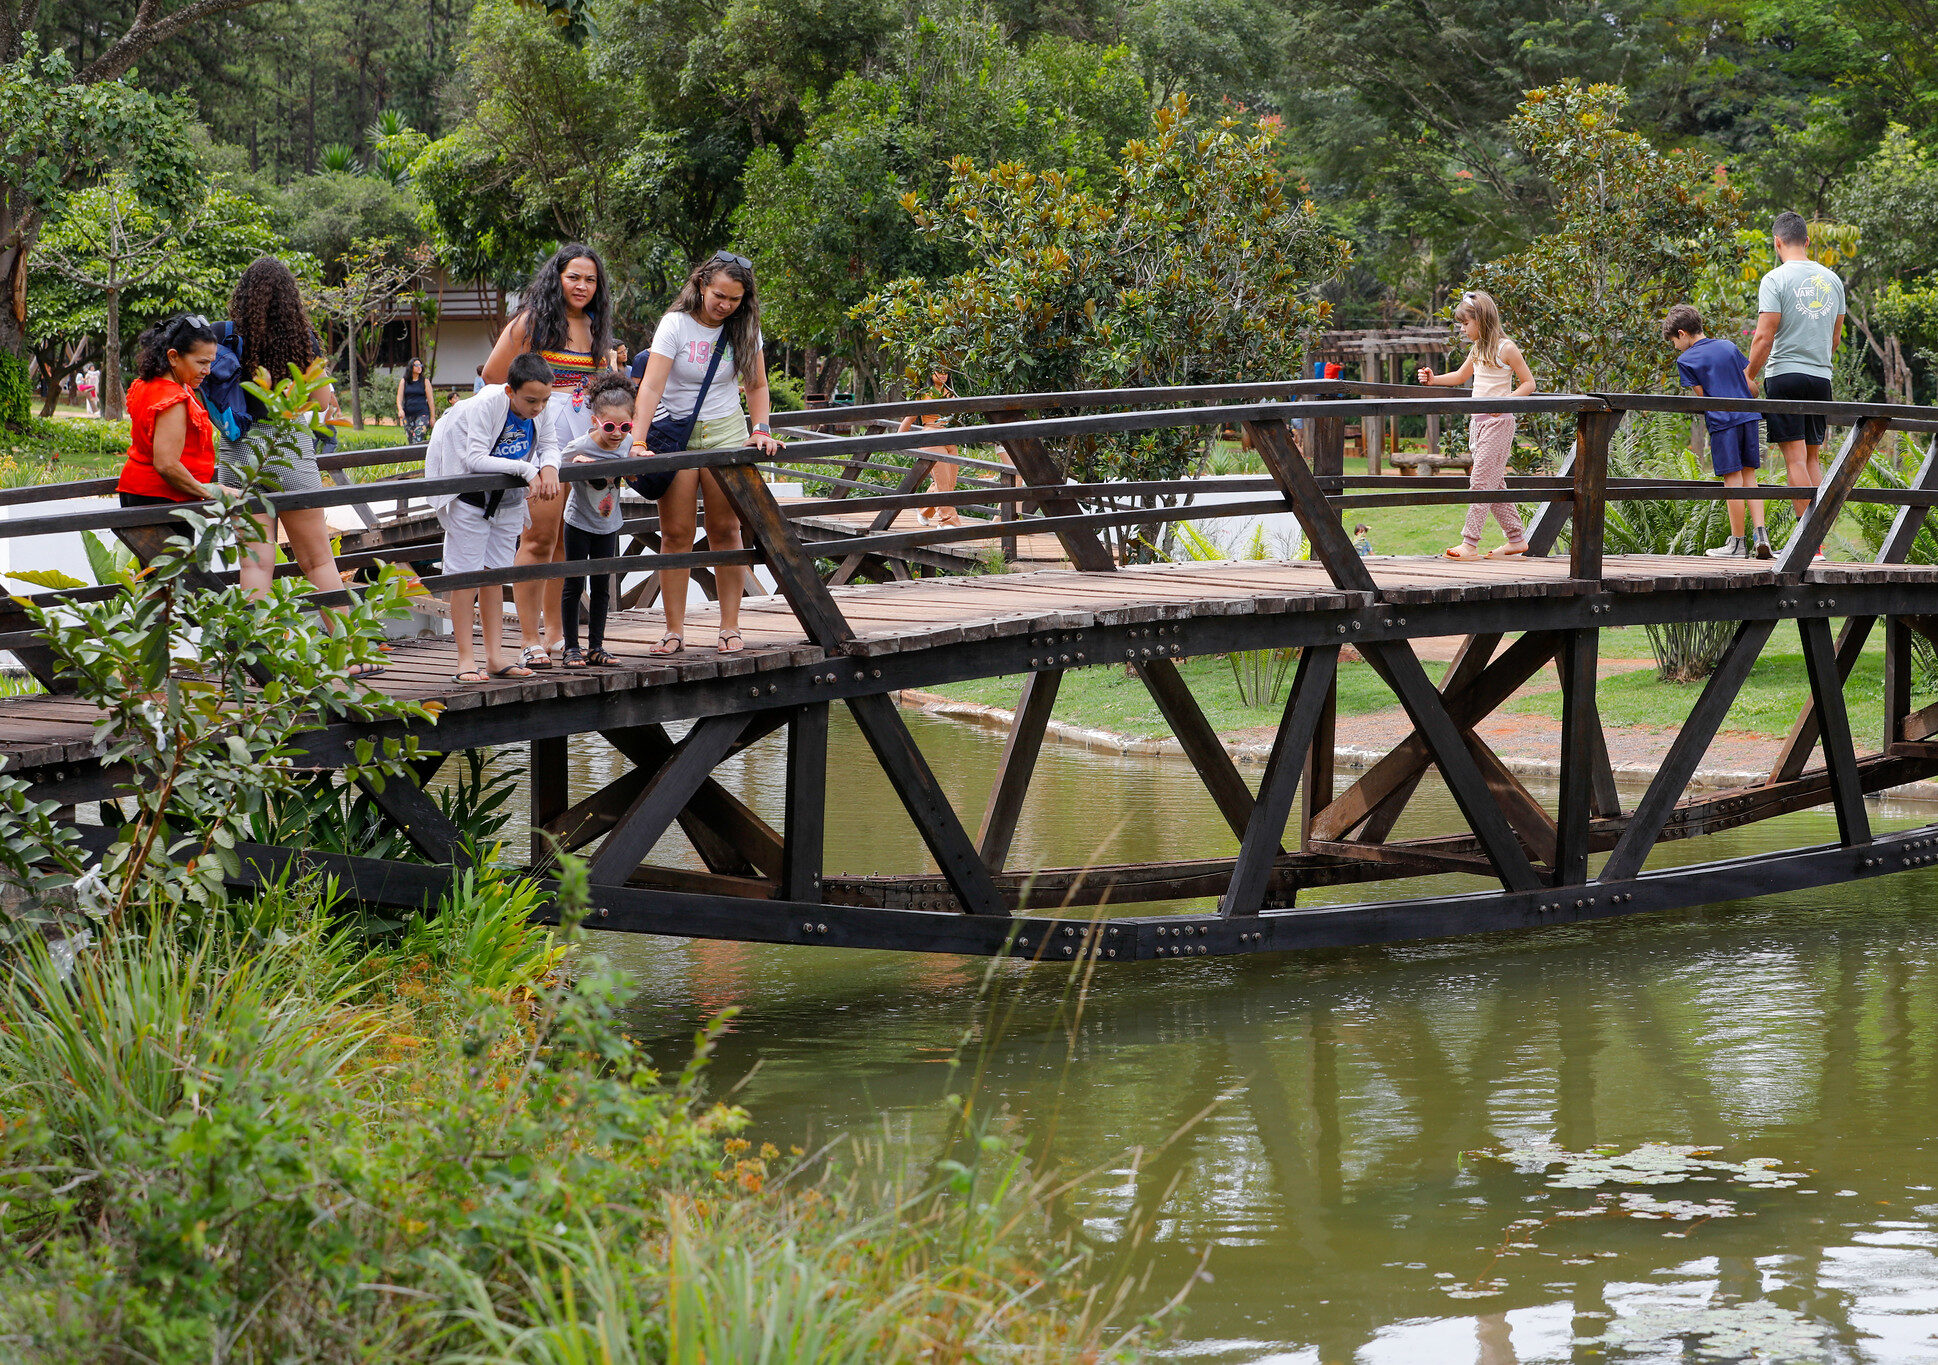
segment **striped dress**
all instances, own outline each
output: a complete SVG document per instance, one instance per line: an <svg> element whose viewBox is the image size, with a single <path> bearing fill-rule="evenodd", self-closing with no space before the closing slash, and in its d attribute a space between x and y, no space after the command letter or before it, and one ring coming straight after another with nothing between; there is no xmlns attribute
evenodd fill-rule
<svg viewBox="0 0 1938 1365"><path fill-rule="evenodd" d="M590 413L585 397L587 385L599 368L593 354L563 349L542 349L538 353L553 370L553 394L548 406L561 447L586 434L590 426Z"/></svg>

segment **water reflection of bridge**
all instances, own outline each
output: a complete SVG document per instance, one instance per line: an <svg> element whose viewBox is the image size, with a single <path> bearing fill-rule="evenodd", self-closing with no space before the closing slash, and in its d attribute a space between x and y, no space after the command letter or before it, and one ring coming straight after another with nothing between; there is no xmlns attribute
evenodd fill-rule
<svg viewBox="0 0 1938 1365"><path fill-rule="evenodd" d="M628 611L608 635L632 665L479 687L454 686L437 645L401 645L380 687L445 709L417 738L428 752L528 743L535 823L563 847L588 850L600 928L745 939L1114 961L1254 952L1561 923L1880 875L1928 861L1929 832L1873 838L1863 796L1938 771L1938 708L1911 707L1911 636L1938 636L1938 570L1903 564L1936 492L1938 465L1928 459L1908 492L1859 486L1871 456L1890 429L1938 430L1931 409L1770 403L1851 425L1840 455L1779 560L1766 563L1603 555L1606 504L1627 499L1714 500L1716 485L1609 478L1608 444L1628 411L1701 409L1703 400L1616 395L1478 401L1376 386L1343 401L1294 384L963 399L844 413L847 422L941 407L1005 453L1013 471L947 497L919 490L932 433L838 436L791 447L781 464L893 471L896 491L834 499L866 529L807 549L798 528L820 505L781 509L746 451L685 453L670 463L711 468L754 538L751 550L627 555L595 566L613 573L760 563L780 593L748 604L746 653L643 660L657 613ZM1180 740L1218 812L1242 842L1236 859L1057 869L1007 866L1048 717L1064 672L1093 665L1134 669ZM1340 526L1340 512L1367 506L1484 501L1452 480L1373 481L1339 474L1339 435L1348 416L1468 413L1481 405L1574 422L1575 454L1560 477L1517 480L1515 497L1539 504L1532 559L1482 564L1357 557ZM1604 627L1706 620L1736 622L1733 640L1641 800L1623 810L1603 748L1595 701L1598 636ZM978 835L970 835L894 708L896 689L1013 673L1029 679ZM1248 501L1190 508L1191 480L1099 485L1068 482L1052 448L1105 435L1241 425L1267 467ZM850 710L936 867L894 877L828 878L821 863L826 822L860 815L828 802L825 773L829 705ZM1766 783L1686 797L1687 781L1778 624L1795 623L1814 697ZM57 693L0 704L0 751L48 797L72 803L112 795L116 775L99 768L89 709L58 695L63 681L16 613L0 635ZM1273 755L1255 791L1227 756L1175 665L1193 655L1285 646L1301 652ZM360 897L392 905L433 902L463 855L460 835L415 786L394 782L374 797L426 862L348 858L308 850L251 848L247 860L265 874L298 857L329 869ZM1102 537L1119 528L1288 511L1305 527L1314 560L1119 567ZM1561 778L1554 808L1536 799L1477 735L1474 726L1550 663L1563 684ZM1342 789L1331 766L1336 659L1347 644L1367 659L1415 726L1377 767ZM929 548L1054 535L1069 569L833 586L824 580ZM1835 844L1644 872L1658 845L1829 802L1839 817ZM778 830L721 788L713 769L752 742L785 729L789 759L787 812ZM1885 642L1887 734L1878 753L1859 757L1843 699L1844 680L1880 622ZM1473 894L1298 909L1299 890L1451 872L1477 876ZM1831 523L1852 499L1901 508L1874 564L1812 564ZM567 741L600 732L636 766L577 803L563 784ZM1467 828L1427 837L1392 837L1414 791L1431 768L1450 790ZM282 499L289 505L346 505L502 484L488 477L364 484ZM131 509L8 522L10 536L89 525L151 543L160 512ZM1024 508L1022 518L908 532L892 524L910 506ZM1214 897L1217 912L1080 919L1046 909ZM368 727L323 725L304 740L315 763L340 764ZM1412 641L1462 635L1468 643L1438 687L1427 679ZM580 566L553 565L430 579L433 589L564 576ZM677 824L707 863L703 873L653 863L653 851ZM708 612L694 613L694 644L707 643ZM907 450L911 468L873 458Z"/></svg>
<svg viewBox="0 0 1938 1365"><path fill-rule="evenodd" d="M1772 1300L1825 1326L1848 1353L1868 1322L1893 1315L1896 1286L1860 1257L1906 1247L1909 1273L1929 1283L1933 1201L1926 1118L1934 1105L1938 935L1923 912L1934 883L1913 873L1848 915L1805 901L1598 934L1562 933L1445 953L1354 951L1289 966L1264 960L1101 980L1080 1009L1052 981L1022 978L980 1003L971 984L905 990L784 976L776 963L708 963L708 988L746 1009L716 1063L730 1077L763 1060L747 1100L767 1121L812 1122L811 1135L910 1125L915 1148L942 1139L948 1118L936 1097L957 1086L912 1039L950 1039L973 1017L983 1110L1015 1112L1039 1170L1105 1173L1078 1187L1061 1210L1109 1269L1149 1281L1140 1303L1162 1302L1214 1247L1186 1332L1197 1341L1260 1342L1244 1359L1293 1345L1316 1348L1316 1359L1513 1360L1478 1349L1473 1329L1449 1334L1467 1353L1361 1356L1393 1325L1566 1306L1578 1336L1595 1336L1641 1285L1716 1284L1719 1294ZM1732 1161L1763 1155L1816 1173L1807 1193L1683 1186L1650 1191L1668 1199L1726 1195L1755 1217L1712 1222L1679 1239L1667 1223L1568 1222L1541 1233L1539 1248L1500 1263L1505 1290L1487 1299L1449 1298L1435 1272L1476 1279L1513 1219L1590 1199L1463 1155L1534 1138L1576 1149L1657 1141L1718 1144ZM805 1047L801 1016L813 1015L811 1066L788 1065ZM1543 1359L1622 1359L1581 1348ZM1917 1341L1933 1330L1928 1316L1904 1328ZM920 1011L932 1022L927 1035L902 1016Z"/></svg>

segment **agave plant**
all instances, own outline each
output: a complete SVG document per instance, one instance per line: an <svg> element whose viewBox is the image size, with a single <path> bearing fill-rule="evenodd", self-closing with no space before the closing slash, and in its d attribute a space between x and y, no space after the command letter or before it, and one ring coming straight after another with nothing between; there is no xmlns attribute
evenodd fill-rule
<svg viewBox="0 0 1938 1365"><path fill-rule="evenodd" d="M353 150L349 145L341 143L330 143L323 148L320 155L320 167L323 171L331 173L354 174L361 168Z"/></svg>
<svg viewBox="0 0 1938 1365"><path fill-rule="evenodd" d="M1258 709L1278 703L1297 650L1288 648L1233 651L1224 656L1232 670L1235 686L1242 704ZM1238 559L1260 561L1274 557L1268 547L1262 522L1254 524L1250 538L1229 547L1222 545L1193 523L1178 523L1178 543L1191 560L1203 562Z"/></svg>

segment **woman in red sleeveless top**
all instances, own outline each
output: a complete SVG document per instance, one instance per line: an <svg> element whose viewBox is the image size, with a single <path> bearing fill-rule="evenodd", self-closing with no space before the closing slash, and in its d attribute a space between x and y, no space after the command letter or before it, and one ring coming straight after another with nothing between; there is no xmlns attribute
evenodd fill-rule
<svg viewBox="0 0 1938 1365"><path fill-rule="evenodd" d="M122 506L141 506L202 500L214 496L216 455L213 423L196 392L215 358L217 339L206 318L181 314L149 329L138 341L138 377L124 398L131 425L131 442L117 486Z"/></svg>

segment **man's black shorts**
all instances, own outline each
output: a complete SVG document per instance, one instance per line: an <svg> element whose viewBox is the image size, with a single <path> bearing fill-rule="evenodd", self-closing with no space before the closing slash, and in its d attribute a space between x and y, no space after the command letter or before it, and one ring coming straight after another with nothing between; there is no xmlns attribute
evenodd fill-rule
<svg viewBox="0 0 1938 1365"><path fill-rule="evenodd" d="M1827 423L1825 417L1775 413L1765 414L1768 441L1774 445L1800 440L1811 446L1821 446L1826 438ZM1833 400L1832 383L1829 378L1799 373L1787 373L1766 378L1763 396L1772 399L1825 402Z"/></svg>

